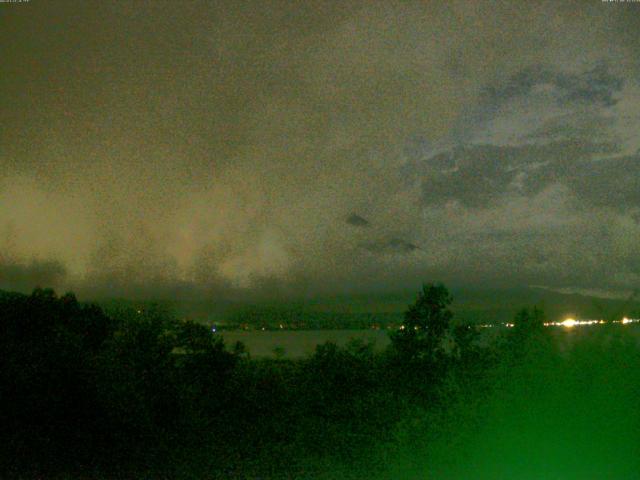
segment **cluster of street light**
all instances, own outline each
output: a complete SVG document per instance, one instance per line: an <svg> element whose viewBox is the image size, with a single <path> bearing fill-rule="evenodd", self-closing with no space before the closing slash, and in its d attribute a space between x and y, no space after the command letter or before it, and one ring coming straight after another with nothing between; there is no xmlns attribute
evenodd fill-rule
<svg viewBox="0 0 640 480"><path fill-rule="evenodd" d="M619 324L626 325L634 323L640 323L640 319L624 317L620 320L607 321L602 319L597 319L579 320L569 317L562 321L556 322L546 322L542 325L546 327L552 327L556 326L570 328L581 326L611 324ZM513 323L502 323L497 325L493 324L480 324L479 328L491 328L497 326L503 326L508 328L512 328L516 325Z"/></svg>
<svg viewBox="0 0 640 480"><path fill-rule="evenodd" d="M548 322L543 325L548 326L560 326L570 328L578 326L591 325L599 325L611 323L614 324L621 324L625 325L633 323L640 323L640 319L635 319L624 317L620 320L614 320L609 322L601 319L597 320L577 320L573 318L568 318L560 322Z"/></svg>

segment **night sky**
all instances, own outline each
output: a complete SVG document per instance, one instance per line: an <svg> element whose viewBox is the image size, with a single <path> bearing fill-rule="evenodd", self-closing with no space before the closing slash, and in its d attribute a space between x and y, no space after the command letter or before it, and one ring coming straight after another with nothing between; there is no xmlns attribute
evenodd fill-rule
<svg viewBox="0 0 640 480"><path fill-rule="evenodd" d="M0 5L0 288L29 290L37 284L99 295L176 295L223 292L269 296L357 291L392 291L436 279L452 284L627 290L640 283L640 3L475 1L410 2L172 1L33 1Z"/></svg>

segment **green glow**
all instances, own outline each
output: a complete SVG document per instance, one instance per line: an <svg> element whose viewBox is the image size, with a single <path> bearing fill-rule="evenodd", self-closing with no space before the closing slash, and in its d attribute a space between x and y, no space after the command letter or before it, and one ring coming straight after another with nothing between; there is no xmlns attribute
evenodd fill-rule
<svg viewBox="0 0 640 480"><path fill-rule="evenodd" d="M384 478L429 479L519 479L526 480L549 479L636 479L640 470L640 409L636 406L640 395L640 352L637 346L639 332L635 328L610 326L596 329L571 329L553 330L553 343L532 345L526 356L516 364L504 364L492 374L492 391L487 397L459 398L438 420L422 418L419 427L408 428L402 435L413 440Z"/></svg>

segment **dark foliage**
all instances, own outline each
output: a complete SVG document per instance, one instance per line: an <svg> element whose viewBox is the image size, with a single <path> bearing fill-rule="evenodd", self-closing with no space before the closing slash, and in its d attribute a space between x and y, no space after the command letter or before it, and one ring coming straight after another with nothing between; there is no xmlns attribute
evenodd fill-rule
<svg viewBox="0 0 640 480"><path fill-rule="evenodd" d="M473 328L462 326L450 331L450 295L443 285L426 285L405 315L405 330L394 336L391 350L377 354L369 344L354 341L342 348L330 342L319 346L310 358L294 361L277 354L273 359L251 359L241 344L227 349L221 339L200 324L178 321L159 308L117 311L107 316L98 306L79 303L71 293L59 297L51 290L36 289L32 295L6 294L0 295L0 423L0 474L1 478L149 478L313 478L330 469L336 478L349 478L349 472L383 468L384 453L379 448L392 439L397 423L416 407L438 409L438 399L453 381L460 388L470 388L492 362L491 355L477 345ZM442 344L450 336L456 345L448 350Z"/></svg>
<svg viewBox="0 0 640 480"><path fill-rule="evenodd" d="M441 285L425 284L422 288L414 304L409 306L406 312L403 327L392 338L393 345L399 354L408 360L422 358L433 360L441 351L443 339L449 328L449 324L453 315L449 308L452 298L445 286Z"/></svg>

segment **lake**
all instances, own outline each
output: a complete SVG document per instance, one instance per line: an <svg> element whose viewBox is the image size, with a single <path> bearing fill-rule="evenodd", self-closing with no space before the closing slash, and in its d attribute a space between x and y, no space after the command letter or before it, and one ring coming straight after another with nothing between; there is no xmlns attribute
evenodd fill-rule
<svg viewBox="0 0 640 480"><path fill-rule="evenodd" d="M284 350L284 356L290 358L299 358L313 354L317 345L330 341L344 347L352 339L360 339L374 344L374 349L380 351L387 347L390 343L388 334L391 330L362 329L364 330L273 330L269 331L251 330L243 330L225 331L215 334L223 337L229 349L237 341L244 343L251 355L257 357L274 356L274 349L281 346ZM572 349L578 340L584 337L598 335L605 346L612 342L611 332L625 331L634 338L640 349L640 324L626 326L616 325L575 327L571 329L560 327L550 327L555 338L559 349L563 352ZM480 330L481 345L488 345L507 331L503 328L498 327Z"/></svg>
<svg viewBox="0 0 640 480"><path fill-rule="evenodd" d="M239 341L245 344L250 354L258 357L273 356L275 348L280 347L284 349L284 356L290 358L299 358L313 354L317 345L327 342L333 342L340 346L344 346L352 339L357 339L373 343L376 350L383 350L390 342L387 330L367 329L369 330L286 330L258 331L254 330L248 331L226 331L215 334L222 336L228 347Z"/></svg>

